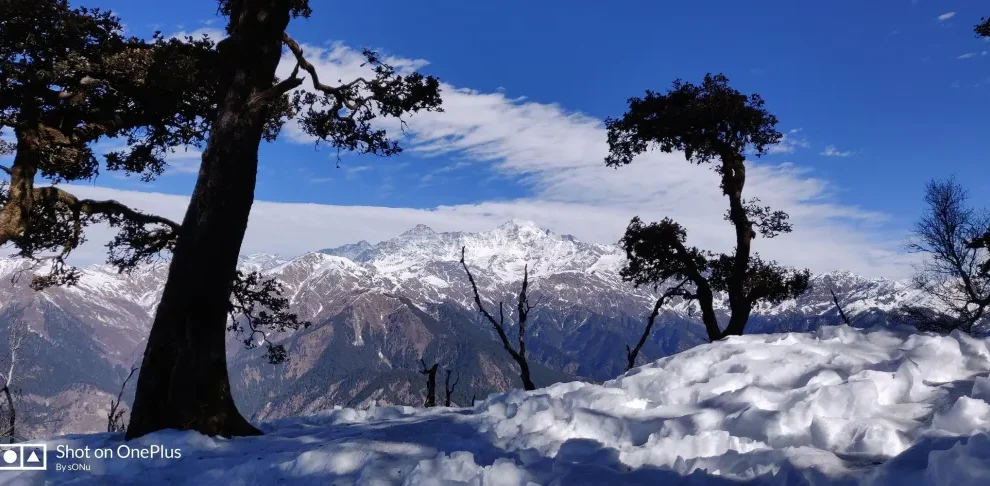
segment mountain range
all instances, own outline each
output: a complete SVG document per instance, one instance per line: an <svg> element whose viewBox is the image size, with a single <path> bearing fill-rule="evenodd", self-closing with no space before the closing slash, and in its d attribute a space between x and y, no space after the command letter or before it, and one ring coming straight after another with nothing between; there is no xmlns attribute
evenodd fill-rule
<svg viewBox="0 0 990 486"><path fill-rule="evenodd" d="M531 297L539 303L530 316L527 345L536 386L571 380L602 381L619 375L625 369L625 347L638 339L655 299L655 289L634 288L618 275L626 257L617 246L583 242L571 236L558 234L527 221L512 221L482 233L438 233L423 224L375 245L364 241L286 259L270 254L246 255L239 266L281 280L294 311L313 324L307 328L269 338L287 345L289 362L271 366L257 349L244 349L241 336L231 334L228 349L232 385L240 411L258 421L314 412L336 406L361 407L374 404L422 405L426 388L421 366L439 363L438 398L442 404L448 369L454 405L470 405L473 399L521 385L515 368L490 326L476 311L470 286L460 262L462 247L485 305L494 313L504 300L509 324L514 324L514 304L525 267L529 272ZM106 410L132 366L138 364L168 269L167 260L143 266L126 275L104 265L85 266L77 286L34 292L27 285L32 268L27 261L0 257L0 356L7 357L7 339L12 322L22 322L29 331L15 367L15 383L23 425L21 434L29 437L106 430ZM830 289L856 326L888 322L891 311L906 302L923 303L922 295L907 282L866 278L842 271L814 276L809 291L797 299L755 308L747 333L805 331L841 322ZM665 308L638 361L651 361L703 343L707 339L695 304L675 301ZM133 393L133 378L124 394L127 403ZM725 315L724 296L719 296L719 312Z"/></svg>

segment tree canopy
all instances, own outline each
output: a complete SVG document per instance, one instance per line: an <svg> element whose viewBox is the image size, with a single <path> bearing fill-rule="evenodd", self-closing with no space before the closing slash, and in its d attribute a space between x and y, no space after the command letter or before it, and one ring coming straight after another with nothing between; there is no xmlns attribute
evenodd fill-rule
<svg viewBox="0 0 990 486"><path fill-rule="evenodd" d="M657 223L644 224L639 217L633 218L620 242L629 259L621 272L624 279L638 286L647 285L666 289L661 299L677 297L698 302L709 338L714 341L724 336L742 333L753 306L760 301L777 302L800 295L807 287L810 274L806 271L797 271L763 259L751 250L751 243L758 233L769 239L792 230L786 212L761 205L757 198L744 199L742 194L745 183L745 153L751 149L759 157L782 138L776 128L777 118L765 109L763 99L755 94L747 96L730 87L726 76L707 74L700 86L677 79L667 93L648 91L643 98L629 98L629 109L620 119L607 119L609 153L605 161L607 166L617 167L632 163L635 157L653 147L667 153L682 151L689 162L711 165L720 176L720 187L729 200L729 208L724 218L734 226L736 246L734 254L720 254L687 245L687 229L668 217ZM732 317L723 331L714 312L714 292L726 292Z"/></svg>
<svg viewBox="0 0 990 486"><path fill-rule="evenodd" d="M74 283L78 274L64 263L70 252L84 241L83 227L102 221L121 230L110 245L110 262L125 270L174 245L176 225L166 219L136 211L117 202L80 199L58 187L60 183L95 179L101 169L124 172L148 182L165 171L167 156L171 151L204 142L214 110L213 42L208 39L166 39L158 33L149 41L124 36L119 19L109 12L71 7L63 0L0 0L0 11L13 13L0 21L0 135L12 135L13 141L5 140L0 151L14 154L13 165L0 167L10 178L0 189L0 244L13 243L20 256L38 260L41 254L54 252L50 275L35 277L35 288ZM127 146L97 154L93 144L113 137Z"/></svg>

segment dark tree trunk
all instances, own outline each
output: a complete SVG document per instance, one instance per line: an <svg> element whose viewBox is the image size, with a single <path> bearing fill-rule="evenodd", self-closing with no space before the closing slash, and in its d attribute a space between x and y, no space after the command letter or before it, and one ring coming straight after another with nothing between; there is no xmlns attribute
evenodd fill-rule
<svg viewBox="0 0 990 486"><path fill-rule="evenodd" d="M731 312L729 322L720 337L732 335L742 335L751 313L752 305L745 290L746 276L749 264L752 240L755 235L752 224L749 219L743 204L742 193L745 182L745 168L743 156L734 154L724 154L722 158L723 164L723 172L722 185L724 193L729 197L730 203L729 218L734 225L736 236L736 245L732 272L728 280L729 303Z"/></svg>
<svg viewBox="0 0 990 486"><path fill-rule="evenodd" d="M183 221L162 297L151 332L138 379L136 394L126 438L131 439L163 429L192 429L207 435L232 436L261 434L238 411L231 396L225 349L226 324L232 280L254 197L259 149L267 109L254 103L272 84L281 53L283 35L289 20L289 2L276 0L244 0L230 20L231 36L218 45L224 69L220 106L203 159L197 183Z"/></svg>
<svg viewBox="0 0 990 486"><path fill-rule="evenodd" d="M436 363L431 367L427 369L425 362L421 360L423 368L420 372L427 376L427 388L426 397L424 403L424 408L431 408L436 406L436 375L438 368L438 363Z"/></svg>
<svg viewBox="0 0 990 486"><path fill-rule="evenodd" d="M4 393L9 410L8 419L8 425L6 434L9 438L11 443L15 442L16 430L15 432L16 424L16 412L9 386L5 386L0 390Z"/></svg>
<svg viewBox="0 0 990 486"><path fill-rule="evenodd" d="M0 207L0 246L22 235L27 231L30 222L29 218L33 202L34 188L34 180L38 171L37 164L40 155L41 143L40 136L36 130L19 128L15 130L17 141L17 149L13 163L10 169L9 179L8 197L11 202Z"/></svg>
<svg viewBox="0 0 990 486"><path fill-rule="evenodd" d="M699 306L702 312L702 320L705 326L709 341L712 342L719 340L722 336L717 317L714 310L714 297L711 289L707 282L703 282L698 285L697 291Z"/></svg>
<svg viewBox="0 0 990 486"><path fill-rule="evenodd" d="M536 390L536 387L532 380L531 381L530 369L528 365L528 361L525 357L516 358L517 363L520 368L520 372L521 380L523 384L523 389L529 391Z"/></svg>

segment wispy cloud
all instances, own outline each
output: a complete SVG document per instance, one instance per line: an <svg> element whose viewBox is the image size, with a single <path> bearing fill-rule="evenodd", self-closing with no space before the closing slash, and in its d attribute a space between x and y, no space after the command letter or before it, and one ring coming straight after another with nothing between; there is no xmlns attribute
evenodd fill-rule
<svg viewBox="0 0 990 486"><path fill-rule="evenodd" d="M825 147L824 151L820 153L820 155L832 157L847 157L853 155L853 151L841 151L834 145L829 145Z"/></svg>
<svg viewBox="0 0 990 486"><path fill-rule="evenodd" d="M975 52L970 52L958 56L957 59L963 60L975 57L978 54Z"/></svg>
<svg viewBox="0 0 990 486"><path fill-rule="evenodd" d="M192 148L177 148L165 158L169 168L165 174L173 173L192 174L198 173L201 164L203 152Z"/></svg>
<svg viewBox="0 0 990 486"><path fill-rule="evenodd" d="M533 102L501 92L485 92L444 84L444 113L421 113L409 119L403 141L409 154L429 160L415 165L430 173L451 165L451 158L465 170L480 169L515 179L529 187L529 196L512 200L486 201L427 209L392 207L338 206L257 201L253 206L244 248L245 252L268 251L290 255L360 240L381 241L421 222L441 231L477 231L491 228L511 218L531 219L560 233L569 233L589 242L612 243L618 240L631 217L638 215L645 220L675 219L687 227L689 244L717 251L730 251L734 243L731 229L723 219L727 203L720 190L718 176L708 167L686 163L683 154L646 153L629 166L614 171L603 166L607 150L605 129L602 120L555 105ZM754 161L748 168L746 194L790 213L795 232L754 244L763 256L816 271L844 269L872 276L904 277L911 272L908 257L901 253L902 239L889 228L887 215L835 201L838 189L801 166ZM338 43L329 47L304 46L311 61L325 80L348 80L366 73L360 53ZM145 210L180 219L189 200L185 197L75 186L81 196L117 199ZM790 153L810 145L800 129L789 130L774 153ZM313 141L293 123L284 129L290 140L309 144ZM392 58L388 61L404 70L425 65L425 60ZM91 235L91 259L103 260L98 234ZM286 57L278 75L285 77L292 68L294 62ZM385 173L379 182L388 190L393 183ZM398 123L383 124L399 135Z"/></svg>
<svg viewBox="0 0 990 486"><path fill-rule="evenodd" d="M773 146L769 147L768 152L771 154L790 154L799 148L809 148L810 144L803 133L803 129L799 128L788 130L783 134L780 142Z"/></svg>
<svg viewBox="0 0 990 486"><path fill-rule="evenodd" d="M952 11L953 12L947 12L942 14L937 17L938 21L942 22L948 20L952 18L956 15L956 12Z"/></svg>

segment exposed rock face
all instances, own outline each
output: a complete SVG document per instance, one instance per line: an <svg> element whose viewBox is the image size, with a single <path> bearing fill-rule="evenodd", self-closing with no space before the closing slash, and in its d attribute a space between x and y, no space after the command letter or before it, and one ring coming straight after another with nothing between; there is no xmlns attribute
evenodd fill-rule
<svg viewBox="0 0 990 486"><path fill-rule="evenodd" d="M443 402L443 370L450 367L460 379L452 401L468 406L473 398L520 385L517 372L488 324L478 317L459 258L463 246L483 298L494 312L504 300L508 322L514 322L514 306L524 265L529 265L532 297L541 303L531 316L528 344L536 385L571 379L606 380L623 372L625 344L636 341L655 298L649 289L634 289L617 275L625 257L616 246L585 243L567 235L559 235L528 222L513 221L483 233L437 233L423 225L375 245L363 242L307 254L290 260L263 254L242 257L241 268L260 271L283 282L295 312L314 323L307 329L274 338L287 343L291 361L279 366L268 365L257 350L245 350L236 335L230 337L230 371L240 409L260 420L322 410L336 405L361 406L372 403L422 405L426 378L418 372L420 359L440 363L438 402ZM11 283L11 277L29 271L25 262L0 258L0 356L6 356L6 336L12 316L21 315L30 330L17 377L28 414L58 414L59 425L41 424L31 430L37 434L99 431L106 427L106 408L132 365L140 358L167 270L167 262L144 266L125 276L106 266L85 267L79 286L34 292L27 288L28 276ZM881 322L902 302L919 300L907 283L836 273L816 276L808 293L795 300L755 309L748 332L802 331L840 322L827 287L832 286L856 326ZM694 308L676 300L664 313L639 359L644 362L684 350L707 340Z"/></svg>

